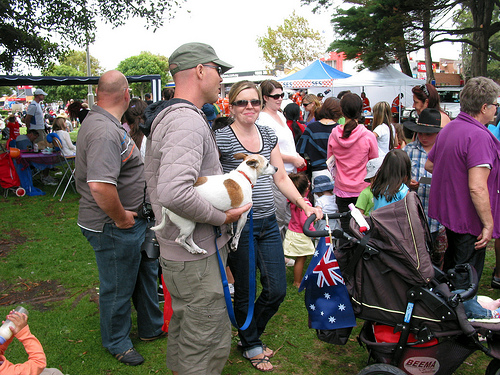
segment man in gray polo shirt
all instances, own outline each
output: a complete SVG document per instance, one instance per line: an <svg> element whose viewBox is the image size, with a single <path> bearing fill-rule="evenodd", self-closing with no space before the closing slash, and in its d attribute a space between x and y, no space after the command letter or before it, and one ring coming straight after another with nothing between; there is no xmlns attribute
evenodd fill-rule
<svg viewBox="0 0 500 375"><path fill-rule="evenodd" d="M86 117L80 129L77 140L76 170L75 174L77 190L81 195L78 219L82 232L94 249L98 268L100 285L99 296L100 320L102 343L119 361L128 365L139 365L145 360L134 348L129 336L131 328L131 297L137 312L138 333L141 340L149 341L166 336L162 331L163 315L159 308L156 282L158 271L158 262L147 258L140 250L144 241L147 222L144 218L138 218L137 213L144 199L145 189L143 162L138 148L121 125L120 120L129 105L130 97L127 79L119 71L108 71L102 75L98 83L97 96L99 105L95 105Z"/></svg>

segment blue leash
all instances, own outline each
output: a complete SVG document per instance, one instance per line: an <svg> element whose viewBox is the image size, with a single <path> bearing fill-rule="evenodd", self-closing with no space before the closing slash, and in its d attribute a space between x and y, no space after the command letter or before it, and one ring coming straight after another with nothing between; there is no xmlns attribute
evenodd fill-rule
<svg viewBox="0 0 500 375"><path fill-rule="evenodd" d="M246 319L242 327L239 327L235 317L227 278L224 265L220 255L216 240L215 241L221 276L226 304L230 320L234 327L242 331L248 328L253 318L256 293L256 265L254 244L253 231L253 212L251 208L247 218L249 221L249 260L248 264L249 270L249 305Z"/></svg>

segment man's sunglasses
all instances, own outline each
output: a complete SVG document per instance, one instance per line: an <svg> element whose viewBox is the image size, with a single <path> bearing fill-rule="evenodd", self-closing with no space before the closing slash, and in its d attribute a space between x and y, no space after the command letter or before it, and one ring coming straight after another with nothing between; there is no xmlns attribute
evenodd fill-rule
<svg viewBox="0 0 500 375"><path fill-rule="evenodd" d="M237 107L244 108L248 106L248 103L250 103L252 107L260 107L261 105L261 101L257 99L254 99L249 101L247 100L239 100L232 103L232 105Z"/></svg>

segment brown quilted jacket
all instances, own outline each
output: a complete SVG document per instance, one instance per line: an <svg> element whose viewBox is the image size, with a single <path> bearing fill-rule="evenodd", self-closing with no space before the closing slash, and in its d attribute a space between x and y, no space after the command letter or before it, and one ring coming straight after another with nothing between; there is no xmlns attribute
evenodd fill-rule
<svg viewBox="0 0 500 375"><path fill-rule="evenodd" d="M214 135L201 110L189 103L176 103L167 107L156 116L151 127L151 133L148 137L145 160L145 174L148 191L157 222L161 221L161 206L165 207L183 217L191 219L197 223L193 238L197 245L206 250L208 255L192 254L174 242L179 232L176 226L166 217L167 225L156 234L160 247L161 256L167 260L186 261L201 259L215 253L214 234L214 226L221 226L226 218L225 213L216 209L197 194L193 187L195 182L199 177L219 174L223 173L219 159L219 155ZM220 230L223 234L217 241L219 248L229 240L226 225Z"/></svg>

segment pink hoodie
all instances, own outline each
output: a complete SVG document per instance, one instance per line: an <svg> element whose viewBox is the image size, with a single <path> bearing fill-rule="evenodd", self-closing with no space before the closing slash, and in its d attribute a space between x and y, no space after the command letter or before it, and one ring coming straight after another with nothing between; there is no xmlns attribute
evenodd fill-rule
<svg viewBox="0 0 500 375"><path fill-rule="evenodd" d="M366 165L369 160L378 157L378 147L376 138L374 134L362 125L358 125L347 139L342 139L344 125L334 128L329 136L327 152L327 159L333 154L335 158L336 167L335 188L350 193L359 193L370 184L363 182L366 174Z"/></svg>

